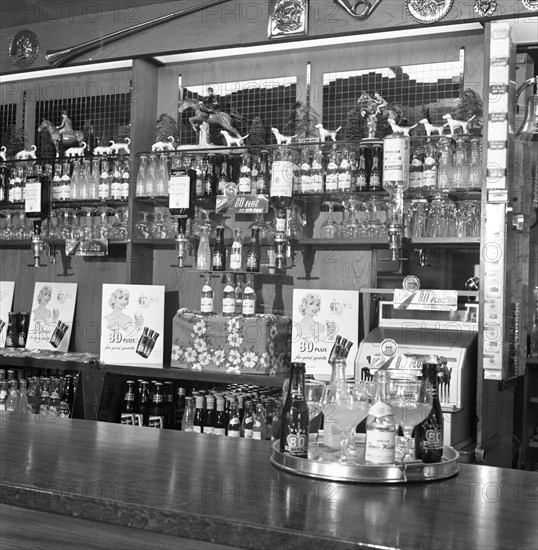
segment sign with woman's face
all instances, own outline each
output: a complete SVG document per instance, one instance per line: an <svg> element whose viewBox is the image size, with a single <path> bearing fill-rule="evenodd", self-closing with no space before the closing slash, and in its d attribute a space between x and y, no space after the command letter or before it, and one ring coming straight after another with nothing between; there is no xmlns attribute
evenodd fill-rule
<svg viewBox="0 0 538 550"><path fill-rule="evenodd" d="M9 313L12 307L15 283L14 281L0 281L0 347L5 347L5 339L8 325Z"/></svg>

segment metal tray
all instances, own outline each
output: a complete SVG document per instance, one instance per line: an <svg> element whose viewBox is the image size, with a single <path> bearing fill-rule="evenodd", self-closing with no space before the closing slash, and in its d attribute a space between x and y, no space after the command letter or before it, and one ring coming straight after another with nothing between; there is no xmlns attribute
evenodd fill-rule
<svg viewBox="0 0 538 550"><path fill-rule="evenodd" d="M298 458L279 452L279 440L272 443L271 463L278 468L288 472L304 476L333 481L364 483L399 483L432 481L448 478L458 474L459 470L458 458L460 454L451 447L444 446L442 462L427 464L420 461L412 461L387 465L372 465L364 463L364 452L361 453L360 444L358 456L345 462L339 462L339 452L329 451L320 445L314 443L309 446L308 458Z"/></svg>

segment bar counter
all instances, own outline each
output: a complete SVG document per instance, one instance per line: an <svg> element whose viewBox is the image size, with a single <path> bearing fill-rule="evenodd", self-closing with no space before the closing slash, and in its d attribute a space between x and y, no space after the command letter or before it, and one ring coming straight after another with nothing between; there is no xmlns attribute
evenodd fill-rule
<svg viewBox="0 0 538 550"><path fill-rule="evenodd" d="M142 428L82 420L62 421L3 413L0 432L2 536L4 543L18 531L21 542L37 521L41 540L40 548L46 548L46 525L57 524L59 532L87 527L88 533L99 533L102 546L97 543L90 548L178 548L221 549L225 545L237 548L260 549L278 548L340 550L351 548L418 549L537 549L538 477L535 473L461 463L459 475L444 481L390 485L335 483L289 474L271 466L269 442Z"/></svg>

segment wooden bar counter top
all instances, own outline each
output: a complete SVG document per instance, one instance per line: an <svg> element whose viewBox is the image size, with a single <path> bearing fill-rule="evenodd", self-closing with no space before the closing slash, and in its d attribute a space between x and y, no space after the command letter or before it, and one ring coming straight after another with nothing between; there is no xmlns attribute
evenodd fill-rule
<svg viewBox="0 0 538 550"><path fill-rule="evenodd" d="M58 545L54 548L178 548L221 549L225 547L257 549L325 549L345 550L349 548L433 549L538 549L538 474L462 463L458 475L447 480L421 483L389 485L338 483L312 479L282 472L270 464L270 444L265 442L79 420L62 421L3 413L0 432L0 544L5 548L29 548L23 541L34 534L42 542L34 548L48 548L47 538L73 536L72 546ZM88 545L74 543L87 532Z"/></svg>

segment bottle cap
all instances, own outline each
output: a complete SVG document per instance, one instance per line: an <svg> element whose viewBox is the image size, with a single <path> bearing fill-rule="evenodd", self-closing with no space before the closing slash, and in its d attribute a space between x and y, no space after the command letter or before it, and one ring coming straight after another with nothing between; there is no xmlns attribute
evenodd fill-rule
<svg viewBox="0 0 538 550"><path fill-rule="evenodd" d="M196 408L203 408L204 406L204 396L202 395L196 397Z"/></svg>

